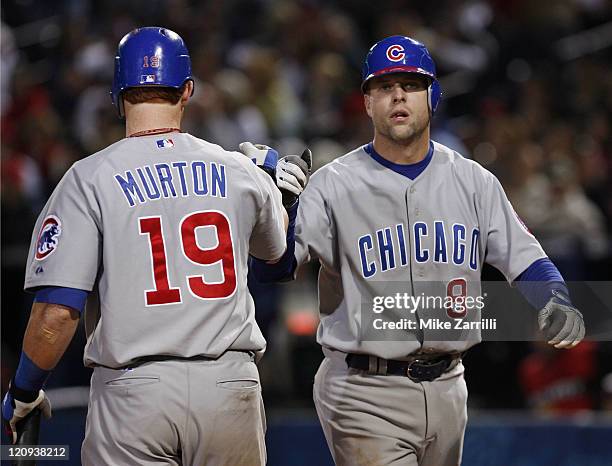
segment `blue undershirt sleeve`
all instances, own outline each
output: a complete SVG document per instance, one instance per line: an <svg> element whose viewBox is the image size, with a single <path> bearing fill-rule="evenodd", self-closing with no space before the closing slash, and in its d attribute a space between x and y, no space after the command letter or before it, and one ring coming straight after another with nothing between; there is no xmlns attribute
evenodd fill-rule
<svg viewBox="0 0 612 466"><path fill-rule="evenodd" d="M287 231L287 249L279 261L273 264L269 264L265 261L251 256L249 262L253 275L258 282L263 283L269 283L289 281L293 278L293 274L297 266L297 262L295 258L295 224L298 210L299 198L294 205L287 209L289 221Z"/></svg>
<svg viewBox="0 0 612 466"><path fill-rule="evenodd" d="M89 292L84 290L72 288L60 287L45 287L37 290L33 301L53 304L57 304L69 307L81 313L84 309Z"/></svg>
<svg viewBox="0 0 612 466"><path fill-rule="evenodd" d="M550 299L554 296L553 291L561 292L565 297L569 297L569 292L566 284L557 267L547 258L543 258L535 261L516 278L515 284L521 293L534 308L538 309L542 309Z"/></svg>
<svg viewBox="0 0 612 466"><path fill-rule="evenodd" d="M14 379L14 383L17 388L26 391L37 391L41 389L46 381L51 372L40 368L22 351L18 367Z"/></svg>

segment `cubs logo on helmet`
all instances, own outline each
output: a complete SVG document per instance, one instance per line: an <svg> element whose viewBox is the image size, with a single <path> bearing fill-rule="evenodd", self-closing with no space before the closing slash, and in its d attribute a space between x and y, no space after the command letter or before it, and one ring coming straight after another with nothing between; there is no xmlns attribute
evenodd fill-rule
<svg viewBox="0 0 612 466"><path fill-rule="evenodd" d="M50 255L56 250L61 232L62 232L60 219L53 215L48 215L43 222L37 241L37 246L35 255L35 259L40 260L46 259Z"/></svg>
<svg viewBox="0 0 612 466"><path fill-rule="evenodd" d="M386 53L387 58L391 61L396 62L403 60L405 56L404 49L401 45L395 44L388 47Z"/></svg>

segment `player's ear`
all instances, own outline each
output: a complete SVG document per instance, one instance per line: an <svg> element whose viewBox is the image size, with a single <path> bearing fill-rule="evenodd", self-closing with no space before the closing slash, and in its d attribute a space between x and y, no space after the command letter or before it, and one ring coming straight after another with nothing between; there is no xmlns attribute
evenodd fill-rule
<svg viewBox="0 0 612 466"><path fill-rule="evenodd" d="M181 96L181 101L184 105L187 102L193 93L194 89L194 85L193 81L190 80L186 82L185 87Z"/></svg>
<svg viewBox="0 0 612 466"><path fill-rule="evenodd" d="M371 98L369 94L367 93L368 92L364 93L364 103L365 109L367 113L370 118L372 117L371 106L372 106L371 102Z"/></svg>

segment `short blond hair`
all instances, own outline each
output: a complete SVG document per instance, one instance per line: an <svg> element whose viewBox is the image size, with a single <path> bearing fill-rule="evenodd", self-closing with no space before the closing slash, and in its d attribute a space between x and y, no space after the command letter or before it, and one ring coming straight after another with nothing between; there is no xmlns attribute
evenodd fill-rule
<svg viewBox="0 0 612 466"><path fill-rule="evenodd" d="M127 88L123 93L123 98L131 104L136 104L158 99L170 103L174 105L178 103L186 87L186 84L182 84L184 85L177 89L169 87L161 87L156 86Z"/></svg>

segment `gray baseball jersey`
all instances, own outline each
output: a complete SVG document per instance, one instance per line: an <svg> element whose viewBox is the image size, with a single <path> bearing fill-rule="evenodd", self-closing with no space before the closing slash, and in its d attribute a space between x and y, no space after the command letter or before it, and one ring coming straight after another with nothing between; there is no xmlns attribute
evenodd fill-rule
<svg viewBox="0 0 612 466"><path fill-rule="evenodd" d="M240 153L225 151L220 147L184 133L168 133L122 140L97 153L74 164L59 183L40 215L32 237L25 281L25 289L49 286L70 287L89 291L97 289L100 300L99 319L88 339L84 357L87 366L121 367L143 356L161 355L217 357L229 349L263 351L265 341L255 321L253 301L247 289L248 253L265 260L277 259L284 252L286 245L281 197L271 178Z"/></svg>
<svg viewBox="0 0 612 466"><path fill-rule="evenodd" d="M481 332L477 329L459 339L440 339L440 332L406 330L405 338L381 339L364 337L365 313L372 313L372 300L401 288L411 295L444 296L455 293L476 297L481 293L480 278L483 261L493 265L511 282L533 262L546 256L538 242L517 217L498 180L489 171L442 145L434 142L432 159L423 172L412 180L384 166L375 160L361 147L333 161L315 173L301 196L296 226L296 257L298 265L313 259L320 259L319 286L319 302L321 318L317 338L322 346L349 353L364 353L388 359L397 359L418 351L444 352L463 351L479 341Z"/></svg>

